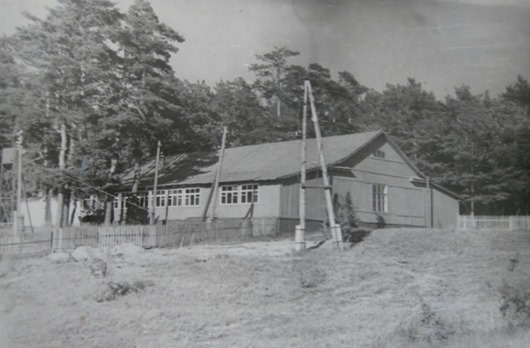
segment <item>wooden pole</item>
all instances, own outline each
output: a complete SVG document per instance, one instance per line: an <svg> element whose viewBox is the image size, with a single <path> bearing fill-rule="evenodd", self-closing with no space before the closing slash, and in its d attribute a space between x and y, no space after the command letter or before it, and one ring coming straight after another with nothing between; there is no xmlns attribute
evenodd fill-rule
<svg viewBox="0 0 530 348"><path fill-rule="evenodd" d="M153 190L151 209L150 220L150 225L154 225L155 221L155 209L157 193L158 179L159 163L160 155L161 141L159 140L157 144L156 160L155 165L155 172Z"/></svg>
<svg viewBox="0 0 530 348"><path fill-rule="evenodd" d="M296 228L295 233L295 250L300 251L305 249L305 231L306 227L305 223L306 215L306 197L305 193L306 173L306 147L307 125L307 119L308 81L305 81L304 86L304 99L302 121L302 133L301 156L301 170L300 177L299 200L299 224Z"/></svg>
<svg viewBox="0 0 530 348"><path fill-rule="evenodd" d="M320 128L314 99L310 82L306 81L307 85L312 115L312 120L314 124L315 131L322 173L325 190L325 196L330 228L333 240L339 250L343 250L343 246L342 235L340 226L335 223L331 194L331 187L329 181L322 145Z"/></svg>
<svg viewBox="0 0 530 348"><path fill-rule="evenodd" d="M17 142L17 178L16 203L16 211L14 215L14 225L13 223L15 241L18 241L19 234L24 230L24 218L22 212L21 206L22 186L22 144L23 140L22 131L17 134L18 137Z"/></svg>
<svg viewBox="0 0 530 348"><path fill-rule="evenodd" d="M218 198L217 200L220 179L222 171L222 166L223 164L225 147L227 131L226 125L223 129L223 132L220 152L219 159L219 165L216 174L212 189L213 190L212 199L212 204L211 217L210 217L212 221L215 219L217 203Z"/></svg>
<svg viewBox="0 0 530 348"><path fill-rule="evenodd" d="M169 191L170 191L169 189L165 191L165 206L166 204L165 212L165 216L164 220L167 227L168 214L169 212Z"/></svg>

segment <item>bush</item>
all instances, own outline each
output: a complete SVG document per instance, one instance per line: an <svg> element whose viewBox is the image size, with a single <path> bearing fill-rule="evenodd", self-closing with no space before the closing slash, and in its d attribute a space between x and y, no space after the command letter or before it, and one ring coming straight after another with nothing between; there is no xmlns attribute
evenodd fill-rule
<svg viewBox="0 0 530 348"><path fill-rule="evenodd" d="M342 232L343 241L348 242L352 244L356 244L364 240L365 237L369 235L371 231L366 229L358 228L350 228L348 229L344 229Z"/></svg>
<svg viewBox="0 0 530 348"><path fill-rule="evenodd" d="M359 220L356 214L354 206L349 191L346 195L342 195L334 194L333 199L333 208L335 216L336 222L338 224L341 226L342 230L346 230L358 227L358 222Z"/></svg>
<svg viewBox="0 0 530 348"><path fill-rule="evenodd" d="M503 285L500 289L501 296L503 301L501 307L499 308L505 319L507 320L509 327L513 329L519 327L526 326L530 326L530 290L526 289L522 286L518 287L509 285L506 281L503 281Z"/></svg>
<svg viewBox="0 0 530 348"><path fill-rule="evenodd" d="M97 302L106 302L114 300L119 296L123 296L132 292L138 292L144 290L147 286L151 286L154 284L149 281L137 281L131 284L131 283L125 281L123 282L116 282L111 281L107 285L105 289L99 294L95 297Z"/></svg>

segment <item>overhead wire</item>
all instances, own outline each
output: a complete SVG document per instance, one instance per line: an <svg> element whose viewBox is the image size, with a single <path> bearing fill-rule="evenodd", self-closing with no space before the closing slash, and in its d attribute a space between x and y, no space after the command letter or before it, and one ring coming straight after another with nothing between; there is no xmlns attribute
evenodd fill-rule
<svg viewBox="0 0 530 348"><path fill-rule="evenodd" d="M70 179L75 181L81 184L105 195L114 198L119 198L119 196L110 193L101 189L82 180L64 171L61 173ZM49 168L39 163L38 163L34 160L26 159L22 159L27 163L28 163L36 165L46 170L51 172L55 172L55 170L51 168ZM141 206L137 204L125 200L125 203L136 207L146 211L149 212L149 209Z"/></svg>

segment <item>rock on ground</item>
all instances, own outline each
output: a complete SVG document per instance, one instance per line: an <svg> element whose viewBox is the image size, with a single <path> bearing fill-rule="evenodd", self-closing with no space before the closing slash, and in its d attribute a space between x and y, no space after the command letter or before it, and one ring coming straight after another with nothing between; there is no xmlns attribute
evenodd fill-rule
<svg viewBox="0 0 530 348"><path fill-rule="evenodd" d="M105 258L103 252L99 249L86 246L76 248L71 255L74 260L80 262L85 261L89 261L95 259L101 259Z"/></svg>
<svg viewBox="0 0 530 348"><path fill-rule="evenodd" d="M130 256L134 256L140 253L144 253L144 249L136 245L128 243L124 244L122 244L111 247L108 251L109 254L113 256L123 256L127 257Z"/></svg>

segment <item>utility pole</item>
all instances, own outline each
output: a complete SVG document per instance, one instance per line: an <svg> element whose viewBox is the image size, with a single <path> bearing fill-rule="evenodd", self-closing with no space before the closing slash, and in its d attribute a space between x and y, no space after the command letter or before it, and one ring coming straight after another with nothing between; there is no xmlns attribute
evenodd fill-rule
<svg viewBox="0 0 530 348"><path fill-rule="evenodd" d="M222 168L224 157L225 148L227 132L227 128L228 127L224 126L223 131L221 146L219 158L219 163L214 182L212 188L212 200L213 198L212 204L211 215L209 218L211 222L215 219L217 203L218 200L217 195L218 197L219 184L222 171Z"/></svg>
<svg viewBox="0 0 530 348"><path fill-rule="evenodd" d="M306 148L307 126L307 112L308 90L308 81L304 81L304 99L302 121L302 133L301 156L301 169L300 178L299 201L299 225L296 226L295 231L295 250L298 251L305 250L306 245L305 242L305 231L306 227L305 223L306 215L306 197L305 193L306 175Z"/></svg>
<svg viewBox="0 0 530 348"><path fill-rule="evenodd" d="M312 120L314 124L315 132L321 167L323 180L328 217L333 241L339 250L343 250L343 245L341 227L335 223L335 221L331 196L331 187L328 176L327 169L324 157L320 130L317 112L310 82L306 81L312 115Z"/></svg>
<svg viewBox="0 0 530 348"><path fill-rule="evenodd" d="M426 186L428 191L429 199L429 213L428 211L429 217L429 226L430 228L434 228L434 218L433 199L433 193L432 186L430 181L430 177L427 177L426 180Z"/></svg>
<svg viewBox="0 0 530 348"><path fill-rule="evenodd" d="M24 228L24 217L22 213L21 207L22 185L22 152L23 150L22 145L23 139L22 131L17 132L17 179L16 202L16 210L14 213L14 220L13 229L15 242L19 236L19 232L23 232Z"/></svg>
<svg viewBox="0 0 530 348"><path fill-rule="evenodd" d="M159 165L160 153L161 145L161 141L159 140L157 144L156 160L155 167L155 171L154 182L152 198L151 207L150 221L150 225L154 225L155 223L155 206L157 194L158 178Z"/></svg>

